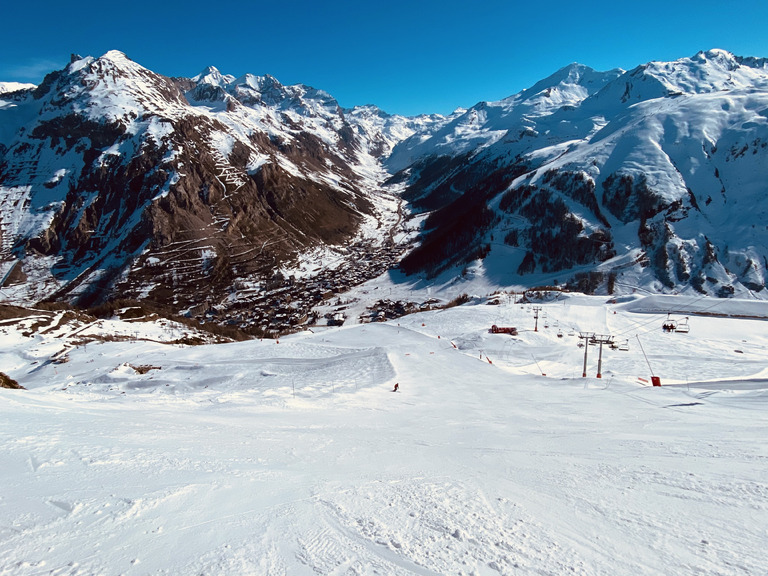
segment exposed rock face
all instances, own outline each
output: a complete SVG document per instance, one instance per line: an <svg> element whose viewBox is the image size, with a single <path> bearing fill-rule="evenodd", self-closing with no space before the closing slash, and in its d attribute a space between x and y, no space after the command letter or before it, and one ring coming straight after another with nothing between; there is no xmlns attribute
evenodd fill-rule
<svg viewBox="0 0 768 576"><path fill-rule="evenodd" d="M23 387L19 383L2 372L0 372L0 388L11 389L26 389Z"/></svg>

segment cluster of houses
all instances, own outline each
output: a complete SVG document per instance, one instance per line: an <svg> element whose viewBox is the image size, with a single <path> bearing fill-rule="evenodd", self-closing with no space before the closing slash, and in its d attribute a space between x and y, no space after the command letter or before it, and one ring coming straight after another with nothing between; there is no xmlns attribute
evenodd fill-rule
<svg viewBox="0 0 768 576"><path fill-rule="evenodd" d="M360 315L360 323L377 322L382 322L404 316L413 313L425 310L430 310L440 302L435 299L430 299L422 303L408 302L400 300L394 301L387 299L382 299L367 307L364 313Z"/></svg>
<svg viewBox="0 0 768 576"><path fill-rule="evenodd" d="M257 331L267 335L276 335L296 330L301 326L317 324L321 317L313 309L320 304L370 279L377 277L389 269L396 266L403 248L390 243L383 246L375 247L361 243L349 247L346 262L339 267L319 271L317 275L306 279L277 275L264 285L264 289L250 292L244 289L235 300L221 305L208 306L195 310L193 314L200 321L232 325L250 331ZM346 315L338 311L325 316L325 322L329 325L342 325L346 319Z"/></svg>

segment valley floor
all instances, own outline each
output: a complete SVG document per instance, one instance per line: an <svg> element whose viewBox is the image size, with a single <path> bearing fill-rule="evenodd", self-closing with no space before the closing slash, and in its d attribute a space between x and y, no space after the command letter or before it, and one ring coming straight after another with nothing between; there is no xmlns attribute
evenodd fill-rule
<svg viewBox="0 0 768 576"><path fill-rule="evenodd" d="M67 363L50 362L67 342L66 328L23 336L25 324L0 326L0 368L29 390L0 390L0 575L180 574L595 575L639 574L760 575L768 564L768 325L764 320L690 316L690 333L662 333L666 303L647 297L608 303L606 298L569 295L543 304L536 333L532 307L505 301L495 307L479 303L411 315L388 323L349 326L279 339L182 348L163 343L150 323L134 330L136 341L92 343L69 350ZM602 378L596 378L598 349L588 346L588 378L581 377L585 349L577 347L579 331L616 335L630 350L603 350ZM729 300L716 308L723 314L740 312L752 305ZM518 327L519 336L488 333L491 324ZM652 370L665 386L647 386Z"/></svg>

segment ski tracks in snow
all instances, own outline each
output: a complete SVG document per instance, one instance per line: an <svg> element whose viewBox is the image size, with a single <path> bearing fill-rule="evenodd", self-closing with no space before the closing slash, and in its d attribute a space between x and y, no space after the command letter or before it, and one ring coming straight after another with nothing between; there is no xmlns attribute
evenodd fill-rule
<svg viewBox="0 0 768 576"><path fill-rule="evenodd" d="M371 483L345 491L343 495L324 499L330 526L336 526L335 539L356 543L362 564L384 562L383 573L431 576L442 574L557 574L581 572L585 563L570 549L562 547L552 535L518 504L502 496L491 497L476 489L449 479L431 479L423 477ZM378 573L373 570L364 573Z"/></svg>

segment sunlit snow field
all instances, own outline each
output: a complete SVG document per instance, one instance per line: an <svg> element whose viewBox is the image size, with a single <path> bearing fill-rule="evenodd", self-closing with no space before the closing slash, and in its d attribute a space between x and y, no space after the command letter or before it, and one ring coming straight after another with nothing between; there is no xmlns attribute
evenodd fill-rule
<svg viewBox="0 0 768 576"><path fill-rule="evenodd" d="M154 324L130 325L138 341L95 343L69 351L67 364L50 363L67 335L55 332L27 337L11 326L0 326L0 368L29 390L0 390L0 575L84 574L467 575L765 574L768 558L768 325L764 320L689 315L690 333L663 333L669 298L639 298L610 303L606 297L565 296L541 305L536 333L533 308L503 297L500 305L473 304L408 316L383 324L357 325L271 340L183 348L159 343ZM582 379L584 349L577 346L581 331L615 335L629 350L602 349L602 378L597 378L598 347L588 346L587 377ZM764 303L704 299L708 313L768 316ZM517 327L520 335L489 334L491 324ZM663 387L650 387L651 374L660 377ZM132 366L155 366L141 375Z"/></svg>

